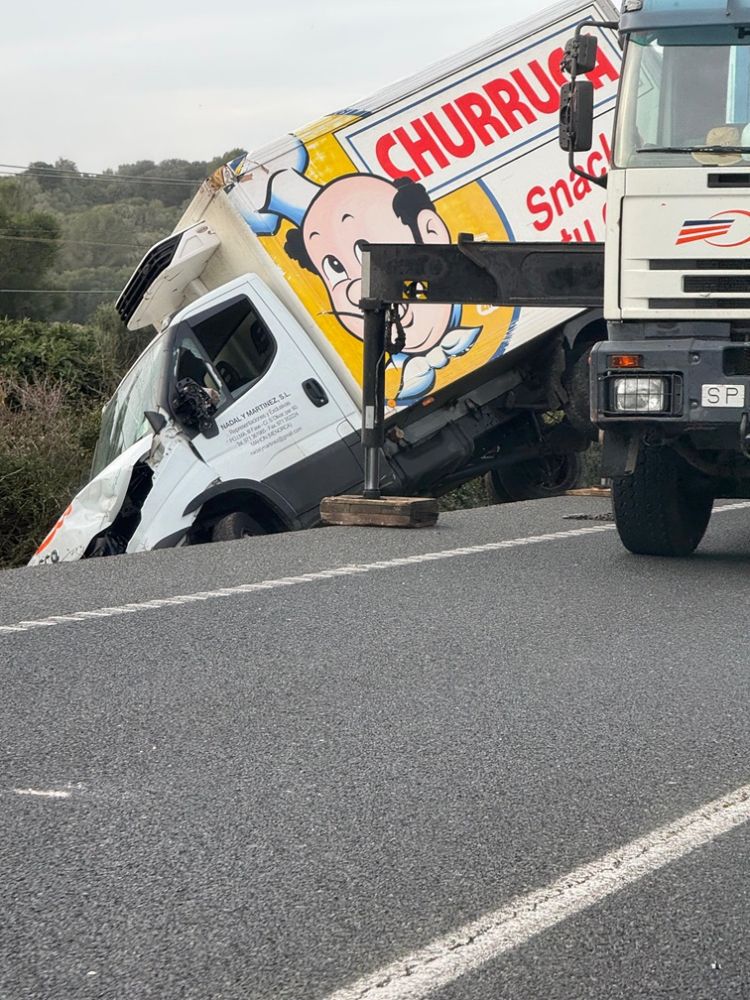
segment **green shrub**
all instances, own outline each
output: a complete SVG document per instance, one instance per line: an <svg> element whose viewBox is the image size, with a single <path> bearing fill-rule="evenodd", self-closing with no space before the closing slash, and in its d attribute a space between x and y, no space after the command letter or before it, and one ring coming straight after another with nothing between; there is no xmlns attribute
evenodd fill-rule
<svg viewBox="0 0 750 1000"><path fill-rule="evenodd" d="M112 307L100 307L91 326L0 318L0 567L25 563L86 478L100 425L101 409L144 344L144 334L137 337L126 333Z"/></svg>
<svg viewBox="0 0 750 1000"><path fill-rule="evenodd" d="M82 483L90 464L91 446L98 429L99 407L86 406L59 382L43 381L33 383L0 377L0 566L18 565L26 562Z"/></svg>

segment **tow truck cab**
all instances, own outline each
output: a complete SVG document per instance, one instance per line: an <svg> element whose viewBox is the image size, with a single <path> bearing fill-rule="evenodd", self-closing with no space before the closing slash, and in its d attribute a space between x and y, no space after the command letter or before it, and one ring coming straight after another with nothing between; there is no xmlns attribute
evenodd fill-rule
<svg viewBox="0 0 750 1000"><path fill-rule="evenodd" d="M660 555L683 555L693 551L708 525L714 497L750 497L750 96L750 2L740 0L625 0L618 27L624 53L617 103L612 163L607 179L604 310L609 339L593 348L591 367L592 420L604 431L604 472L612 477L616 523L624 544L632 551ZM588 58L580 32L568 49L574 99L560 141L571 154L586 148L589 120L584 81L577 81L576 53Z"/></svg>

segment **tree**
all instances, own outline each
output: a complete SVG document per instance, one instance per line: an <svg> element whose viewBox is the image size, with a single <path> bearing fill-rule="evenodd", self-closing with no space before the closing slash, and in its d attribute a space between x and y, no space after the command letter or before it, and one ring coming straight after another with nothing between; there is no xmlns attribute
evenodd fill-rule
<svg viewBox="0 0 750 1000"><path fill-rule="evenodd" d="M35 294L35 290L44 288L45 277L56 261L60 246L61 228L55 217L49 213L25 209L23 189L18 181L10 179L0 182L0 315L16 318L27 316L41 317L49 303L43 295Z"/></svg>

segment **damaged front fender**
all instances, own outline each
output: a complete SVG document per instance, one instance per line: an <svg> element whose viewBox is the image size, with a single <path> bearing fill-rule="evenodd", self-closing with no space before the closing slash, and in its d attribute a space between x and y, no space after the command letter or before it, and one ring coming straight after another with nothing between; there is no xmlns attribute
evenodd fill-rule
<svg viewBox="0 0 750 1000"><path fill-rule="evenodd" d="M93 539L114 523L124 503L135 466L150 455L155 435L149 434L141 439L124 452L79 492L43 541L29 562L30 566L82 559Z"/></svg>

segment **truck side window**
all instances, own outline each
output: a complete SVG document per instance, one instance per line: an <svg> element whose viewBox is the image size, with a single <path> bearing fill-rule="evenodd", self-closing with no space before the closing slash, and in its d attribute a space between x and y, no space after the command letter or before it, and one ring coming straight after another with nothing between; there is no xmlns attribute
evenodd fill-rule
<svg viewBox="0 0 750 1000"><path fill-rule="evenodd" d="M267 327L257 314L249 300L242 298L214 315L194 325L193 333L232 397L236 398L268 370L275 354L276 344Z"/></svg>

